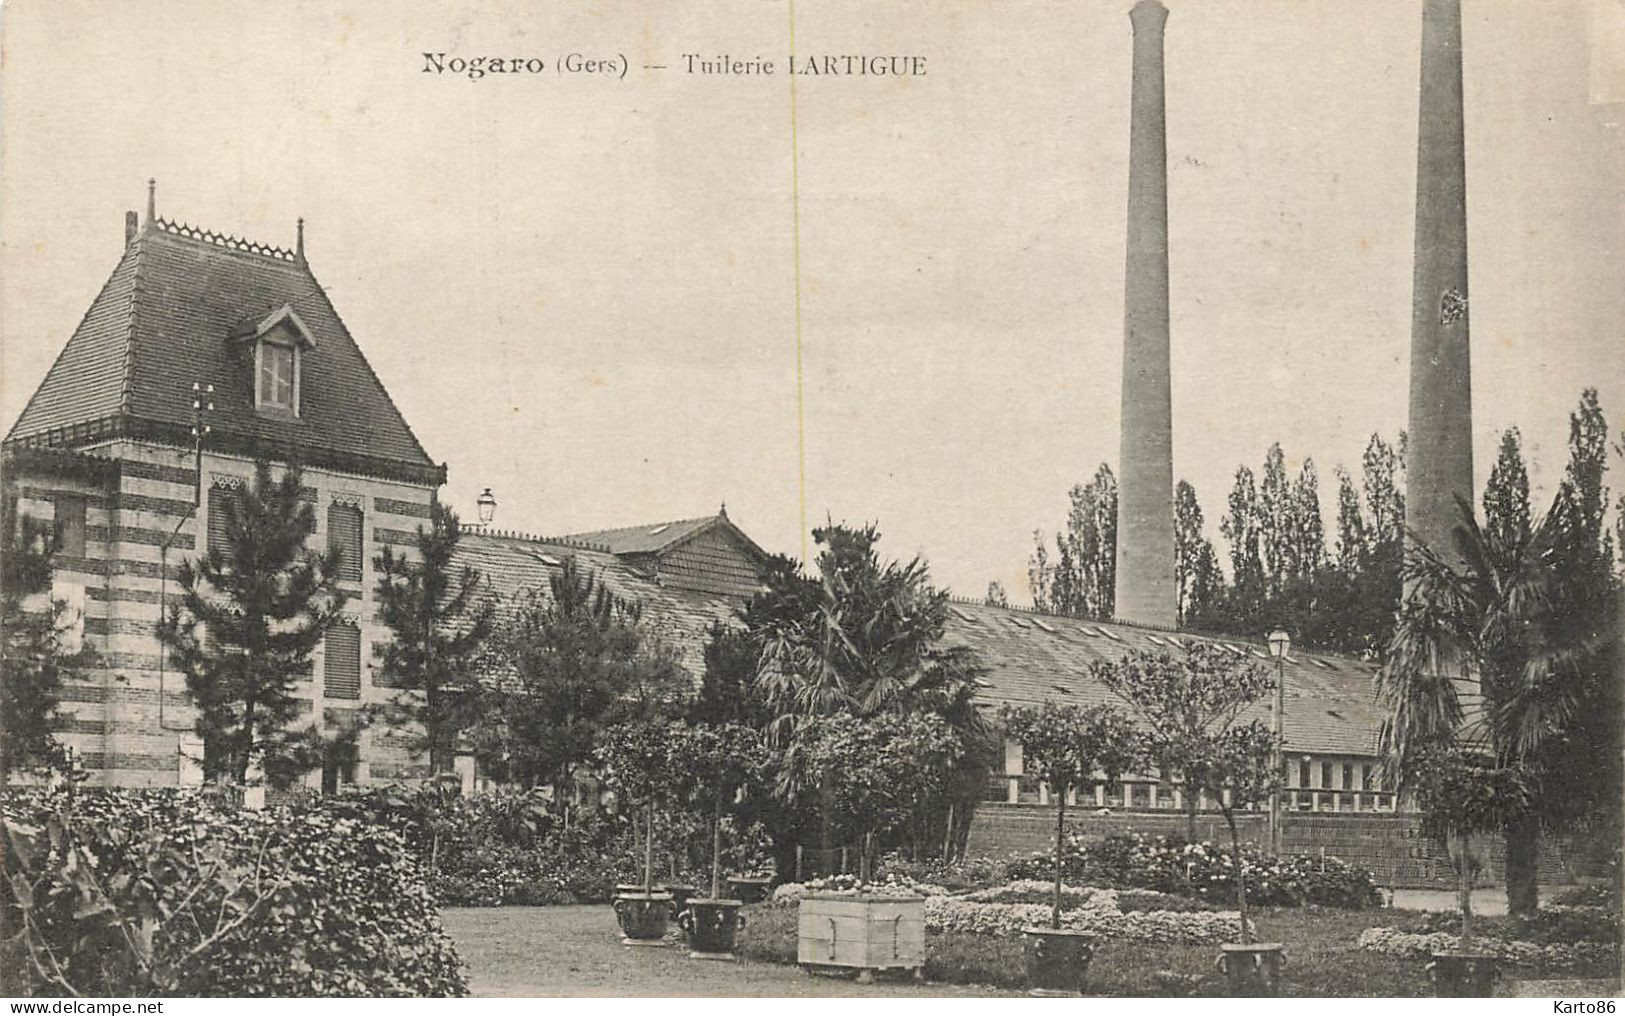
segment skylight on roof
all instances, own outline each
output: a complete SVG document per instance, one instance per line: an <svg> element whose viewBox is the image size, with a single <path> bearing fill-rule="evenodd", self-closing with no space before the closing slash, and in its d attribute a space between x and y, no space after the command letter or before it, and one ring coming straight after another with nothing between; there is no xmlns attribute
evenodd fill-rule
<svg viewBox="0 0 1625 1016"><path fill-rule="evenodd" d="M669 524L663 524L653 528L648 531L648 535L654 536L660 534L669 528Z"/></svg>
<svg viewBox="0 0 1625 1016"><path fill-rule="evenodd" d="M1077 631L1089 637L1099 637L1098 633L1085 626L1077 626Z"/></svg>
<svg viewBox="0 0 1625 1016"><path fill-rule="evenodd" d="M1099 626L1096 630L1100 632L1104 636L1116 641L1121 642L1122 638L1110 630Z"/></svg>
<svg viewBox="0 0 1625 1016"><path fill-rule="evenodd" d="M1051 688L1063 694L1072 694L1072 690L1067 686L1057 683L1052 683Z"/></svg>
<svg viewBox="0 0 1625 1016"><path fill-rule="evenodd" d="M1157 645L1166 645L1167 643L1156 635L1147 633L1147 637L1148 640Z"/></svg>
<svg viewBox="0 0 1625 1016"><path fill-rule="evenodd" d="M1032 622L1039 628L1051 634L1057 634L1057 630L1036 617Z"/></svg>
<svg viewBox="0 0 1625 1016"><path fill-rule="evenodd" d="M550 567L558 567L562 565L562 561L556 557L538 550L531 550L529 553L531 557Z"/></svg>
<svg viewBox="0 0 1625 1016"><path fill-rule="evenodd" d="M1309 658L1311 662L1325 669L1332 669L1330 664L1320 659L1311 657Z"/></svg>
<svg viewBox="0 0 1625 1016"><path fill-rule="evenodd" d="M975 619L970 615L956 607L950 607L951 611L963 620L969 623L976 623Z"/></svg>
<svg viewBox="0 0 1625 1016"><path fill-rule="evenodd" d="M1030 626L1023 620L1010 615L1007 619L1011 624L1019 628L1026 628Z"/></svg>
<svg viewBox="0 0 1625 1016"><path fill-rule="evenodd" d="M990 689L994 687L993 683L981 678L976 678L975 683L980 687Z"/></svg>

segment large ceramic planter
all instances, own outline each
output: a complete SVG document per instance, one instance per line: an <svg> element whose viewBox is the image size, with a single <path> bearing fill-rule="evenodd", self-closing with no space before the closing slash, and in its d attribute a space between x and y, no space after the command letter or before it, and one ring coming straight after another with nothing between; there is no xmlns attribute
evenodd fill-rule
<svg viewBox="0 0 1625 1016"><path fill-rule="evenodd" d="M1491 954L1448 951L1434 953L1432 961L1426 968L1433 983L1435 997L1490 997L1499 974L1499 959Z"/></svg>
<svg viewBox="0 0 1625 1016"><path fill-rule="evenodd" d="M617 895L612 904L623 935L622 943L631 946L657 946L662 945L671 911L671 896L665 892L645 893L638 892Z"/></svg>
<svg viewBox="0 0 1625 1016"><path fill-rule="evenodd" d="M1030 986L1029 993L1041 997L1073 996L1082 993L1094 948L1094 938L1087 933L1075 930L1033 927L1023 929L1023 955L1025 971Z"/></svg>
<svg viewBox="0 0 1625 1016"><path fill-rule="evenodd" d="M686 909L689 899L698 891L696 886L690 884L676 883L663 885L662 890L670 895L672 899L672 904L671 908L674 920Z"/></svg>
<svg viewBox="0 0 1625 1016"><path fill-rule="evenodd" d="M925 961L924 896L860 895L813 892L802 896L798 905L798 962L806 973L830 969L858 970L860 983L871 982L875 973L890 970L910 970L919 978Z"/></svg>
<svg viewBox="0 0 1625 1016"><path fill-rule="evenodd" d="M771 884L771 879L763 877L730 876L727 881L731 897L748 904L760 902L765 899Z"/></svg>
<svg viewBox="0 0 1625 1016"><path fill-rule="evenodd" d="M692 958L724 960L733 960L737 930L744 925L744 917L738 912L743 905L740 900L720 899L691 899L679 917L679 922L690 944Z"/></svg>
<svg viewBox="0 0 1625 1016"><path fill-rule="evenodd" d="M1242 944L1229 943L1221 945L1218 966L1227 979L1231 997L1276 997L1279 989L1280 972L1285 960L1282 943L1252 943Z"/></svg>

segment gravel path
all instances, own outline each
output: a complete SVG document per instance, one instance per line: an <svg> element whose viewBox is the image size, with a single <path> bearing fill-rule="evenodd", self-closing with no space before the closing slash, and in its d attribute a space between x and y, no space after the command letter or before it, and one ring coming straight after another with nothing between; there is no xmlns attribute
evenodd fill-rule
<svg viewBox="0 0 1625 1016"><path fill-rule="evenodd" d="M857 985L853 980L827 976L810 977L791 966L742 961L731 963L690 959L682 947L628 947L621 945L613 913L607 905L540 908L510 907L487 909L448 908L442 911L443 922L469 967L472 993L480 997L580 996L881 997L986 997L1012 993L968 986L904 982Z"/></svg>

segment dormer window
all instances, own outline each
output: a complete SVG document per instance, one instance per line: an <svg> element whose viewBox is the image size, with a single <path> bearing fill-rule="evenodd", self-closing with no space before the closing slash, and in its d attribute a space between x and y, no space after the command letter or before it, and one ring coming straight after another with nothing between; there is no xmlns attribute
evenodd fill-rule
<svg viewBox="0 0 1625 1016"><path fill-rule="evenodd" d="M300 415L301 377L305 353L315 346L315 339L290 304L285 304L262 317L256 316L245 320L231 331L231 340L253 344L253 358L255 409L269 414L296 417Z"/></svg>
<svg viewBox="0 0 1625 1016"><path fill-rule="evenodd" d="M297 348L262 339L257 352L259 381L258 406L295 412L295 387L297 358Z"/></svg>

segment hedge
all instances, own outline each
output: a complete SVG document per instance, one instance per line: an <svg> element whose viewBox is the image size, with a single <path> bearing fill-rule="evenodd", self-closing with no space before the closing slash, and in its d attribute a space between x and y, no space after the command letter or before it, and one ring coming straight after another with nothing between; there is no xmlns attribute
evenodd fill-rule
<svg viewBox="0 0 1625 1016"><path fill-rule="evenodd" d="M316 798L268 811L245 811L201 791L14 787L0 811L6 837L7 885L0 913L5 925L2 961L27 994L121 996L459 996L468 992L463 965L443 930L421 868L397 831L363 821Z"/></svg>

